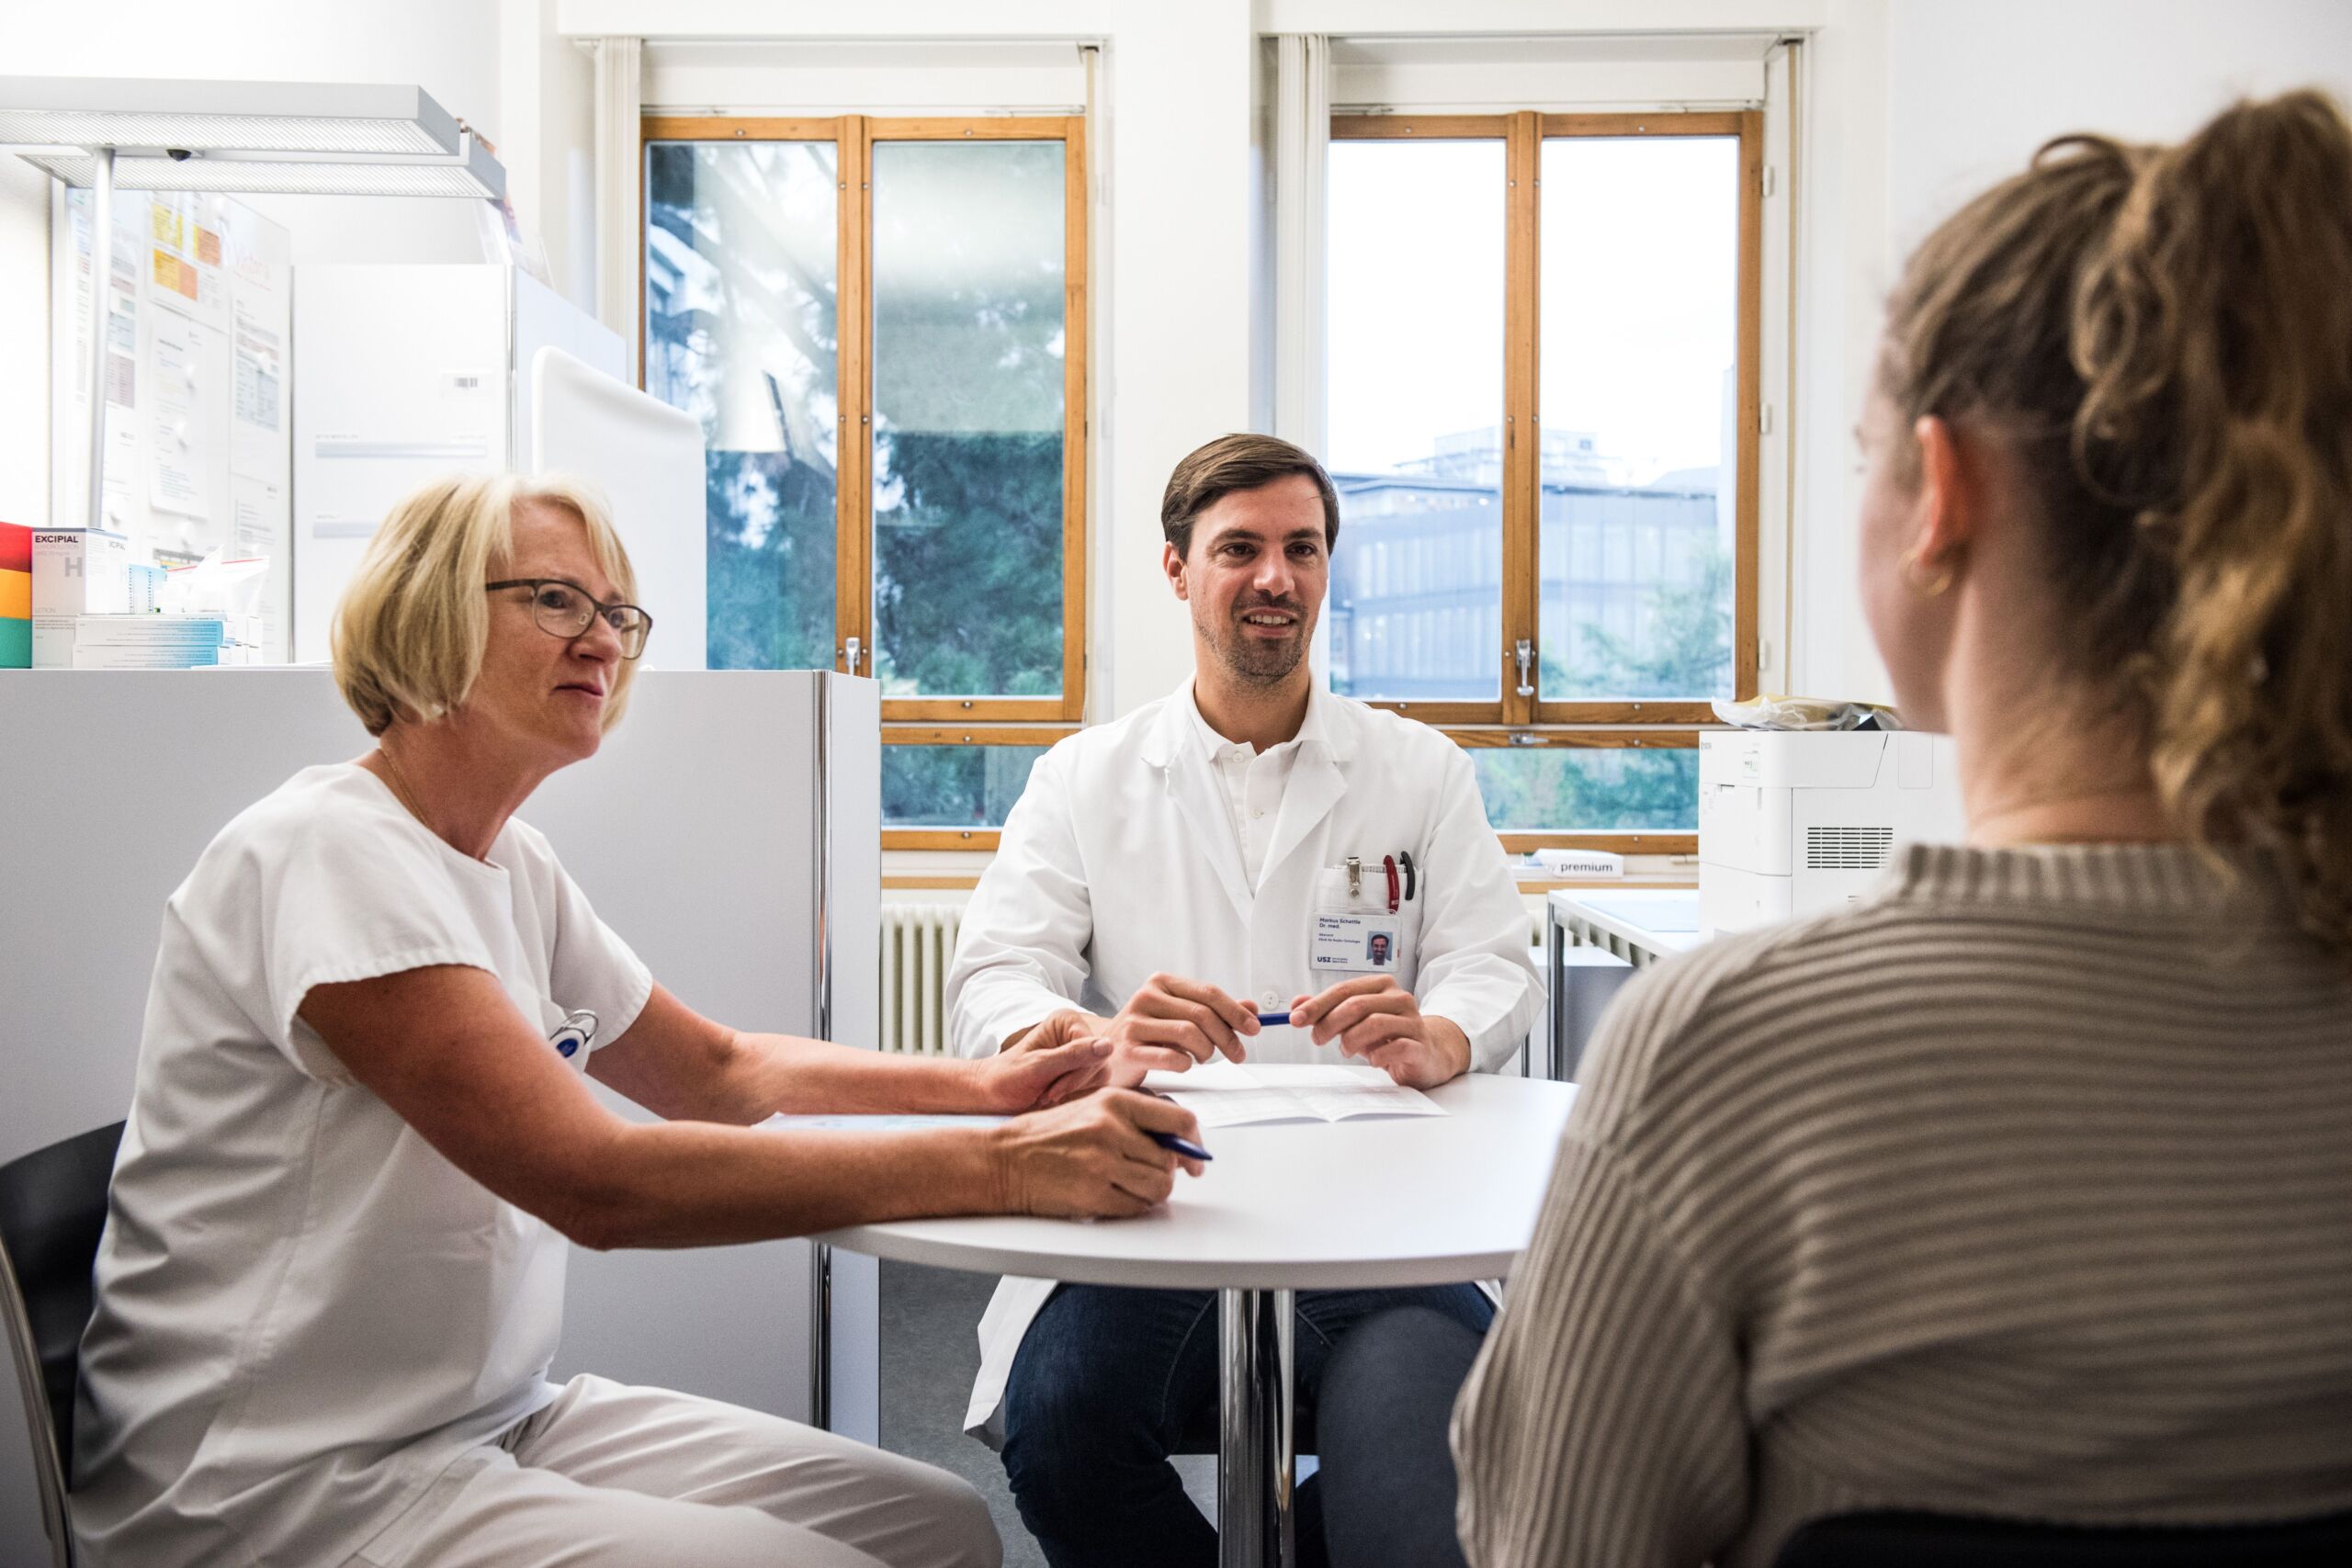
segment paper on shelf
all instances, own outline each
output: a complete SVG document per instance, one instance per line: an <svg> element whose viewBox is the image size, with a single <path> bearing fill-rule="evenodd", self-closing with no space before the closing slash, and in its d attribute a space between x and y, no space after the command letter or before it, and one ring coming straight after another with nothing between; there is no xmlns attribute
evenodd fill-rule
<svg viewBox="0 0 2352 1568"><path fill-rule="evenodd" d="M1152 1072L1144 1086L1193 1111L1203 1129L1278 1121L1336 1121L1370 1116L1441 1116L1447 1113L1420 1091L1396 1085L1381 1068L1362 1065L1272 1064L1240 1065L1219 1059L1180 1073Z"/></svg>

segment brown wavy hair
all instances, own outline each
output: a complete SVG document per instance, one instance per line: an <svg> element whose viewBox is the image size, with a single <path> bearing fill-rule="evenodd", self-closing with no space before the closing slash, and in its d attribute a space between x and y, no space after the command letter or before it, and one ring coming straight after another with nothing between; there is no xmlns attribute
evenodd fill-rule
<svg viewBox="0 0 2352 1568"><path fill-rule="evenodd" d="M1922 415L1974 421L2008 445L2037 500L2050 579L2074 627L2077 682L2106 696L2143 739L2158 795L2185 840L2208 851L2253 849L2279 864L2302 926L2352 964L2352 130L2329 96L2306 90L2231 107L2177 146L2146 146L2078 134L2047 143L2025 172L1988 190L1943 224L1912 256L1893 298L1880 378L1906 425Z"/></svg>
<svg viewBox="0 0 2352 1568"><path fill-rule="evenodd" d="M1340 521L1335 489L1321 463L1303 448L1275 437L1250 432L1223 435L1195 449L1178 462L1163 492L1161 521L1164 536L1181 558L1188 558L1190 541L1198 515L1227 494L1258 489L1294 473L1310 479L1317 487L1324 513L1327 551L1335 545Z"/></svg>

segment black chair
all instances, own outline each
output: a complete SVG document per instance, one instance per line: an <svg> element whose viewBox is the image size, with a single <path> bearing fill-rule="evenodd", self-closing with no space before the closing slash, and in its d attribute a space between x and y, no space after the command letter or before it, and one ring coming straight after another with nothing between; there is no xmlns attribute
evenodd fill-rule
<svg viewBox="0 0 2352 1568"><path fill-rule="evenodd" d="M23 1398L43 1515L56 1568L72 1568L73 1553L67 1494L80 1341L94 1309L93 1269L107 1212L109 1180L125 1123L119 1122L52 1145L0 1168L0 1321L4 1319Z"/></svg>
<svg viewBox="0 0 2352 1568"><path fill-rule="evenodd" d="M2290 1523L2221 1527L2075 1527L1909 1512L1876 1512L1842 1516L1811 1522L1792 1533L1775 1558L1775 1568L2342 1568L2352 1562L2352 1513Z"/></svg>

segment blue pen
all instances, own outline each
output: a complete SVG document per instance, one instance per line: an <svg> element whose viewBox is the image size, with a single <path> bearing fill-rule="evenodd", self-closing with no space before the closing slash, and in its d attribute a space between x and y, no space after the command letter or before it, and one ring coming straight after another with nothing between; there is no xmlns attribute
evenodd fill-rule
<svg viewBox="0 0 2352 1568"><path fill-rule="evenodd" d="M1154 1132L1148 1134L1155 1143L1185 1157L1205 1162L1214 1158L1204 1147L1171 1134Z"/></svg>
<svg viewBox="0 0 2352 1568"><path fill-rule="evenodd" d="M1214 1158L1205 1148L1174 1134L1153 1131L1147 1134L1159 1145L1186 1157L1208 1162ZM1158 1100L1170 1100L1170 1096L1155 1089L1144 1088L1141 1092Z"/></svg>
<svg viewBox="0 0 2352 1568"><path fill-rule="evenodd" d="M1261 1026L1289 1026L1292 1021L1292 1013L1288 1011L1280 1012L1260 1012L1256 1014L1257 1021Z"/></svg>

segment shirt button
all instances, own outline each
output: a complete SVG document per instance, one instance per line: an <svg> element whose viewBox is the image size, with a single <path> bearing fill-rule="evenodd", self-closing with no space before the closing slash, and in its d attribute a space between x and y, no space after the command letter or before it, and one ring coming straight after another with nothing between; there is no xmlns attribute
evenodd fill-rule
<svg viewBox="0 0 2352 1568"><path fill-rule="evenodd" d="M1261 1000L1268 1010L1275 1010L1279 1006L1279 998L1277 993L1272 990L1268 990L1262 994Z"/></svg>
<svg viewBox="0 0 2352 1568"><path fill-rule="evenodd" d="M1252 811L1251 815L1253 819L1261 819L1265 814L1262 809L1257 809Z"/></svg>

